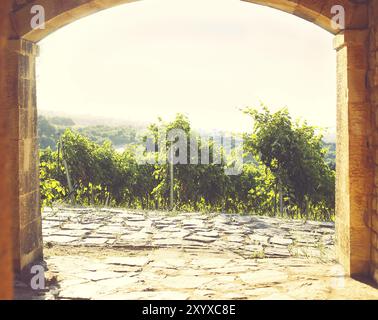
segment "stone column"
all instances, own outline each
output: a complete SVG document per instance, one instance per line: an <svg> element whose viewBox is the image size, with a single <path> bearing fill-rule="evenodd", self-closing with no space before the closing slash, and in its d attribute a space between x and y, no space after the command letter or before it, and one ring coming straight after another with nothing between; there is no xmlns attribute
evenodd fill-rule
<svg viewBox="0 0 378 320"><path fill-rule="evenodd" d="M12 273L12 232L12 218L17 212L17 168L18 146L17 142L18 130L18 115L16 111L17 106L14 99L18 93L10 94L8 90L12 88L12 80L14 76L8 69L12 69L13 65L9 63L7 51L7 39L9 27L7 16L11 7L11 2L7 0L0 1L0 96L0 188L0 299L12 299L12 293L13 278Z"/></svg>
<svg viewBox="0 0 378 320"><path fill-rule="evenodd" d="M38 53L38 47L35 43L24 40L9 40L9 55L12 62L12 71L14 75L14 91L19 99L15 99L16 105L14 109L18 120L18 134L16 142L18 149L18 156L14 165L18 168L16 189L18 210L14 213L13 233L14 270L20 272L26 266L42 257L42 227L41 214L39 202L39 165L37 131L36 77L35 66L35 59Z"/></svg>
<svg viewBox="0 0 378 320"><path fill-rule="evenodd" d="M368 275L370 266L370 252L371 236L368 222L371 216L371 203L373 191L374 175L374 166L372 132L372 123L371 106L369 100L369 93L366 82L368 67L368 30L346 30L336 36L334 43L337 54L337 82L338 86L337 101L337 167L336 190L336 231L337 253L338 260L344 267L347 274L352 276L357 275Z"/></svg>
<svg viewBox="0 0 378 320"><path fill-rule="evenodd" d="M370 31L369 61L369 66L368 83L370 91L370 99L373 111L374 125L374 137L375 159L375 186L373 202L372 206L373 212L370 223L372 231L371 246L371 273L376 282L378 283L378 211L378 0L370 1L369 10L369 27Z"/></svg>

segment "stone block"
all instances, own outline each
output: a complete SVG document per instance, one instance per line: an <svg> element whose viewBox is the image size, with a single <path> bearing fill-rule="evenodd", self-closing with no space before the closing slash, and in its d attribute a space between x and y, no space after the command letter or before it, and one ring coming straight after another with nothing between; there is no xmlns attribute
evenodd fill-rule
<svg viewBox="0 0 378 320"><path fill-rule="evenodd" d="M20 172L19 175L19 191L21 195L24 195L34 191L39 188L39 167L36 165L32 165L29 170Z"/></svg>
<svg viewBox="0 0 378 320"><path fill-rule="evenodd" d="M37 119L38 117L37 112L37 108L33 106L31 107L26 109L22 108L19 110L19 138L20 140L31 139L35 139L37 136Z"/></svg>
<svg viewBox="0 0 378 320"><path fill-rule="evenodd" d="M36 98L36 82L35 80L27 79L20 78L19 80L18 78L18 100L20 108L35 108L37 107Z"/></svg>
<svg viewBox="0 0 378 320"><path fill-rule="evenodd" d="M377 197L378 196L374 195L372 201L372 210L373 212L377 212Z"/></svg>
<svg viewBox="0 0 378 320"><path fill-rule="evenodd" d="M21 252L22 258L26 257L26 260L22 261L24 266L33 261L25 261L30 259L30 254L33 254L33 252L38 252L42 247L43 242L42 241L42 227L41 218L38 218L22 228L21 229L20 238ZM33 258L39 258L38 256Z"/></svg>
<svg viewBox="0 0 378 320"><path fill-rule="evenodd" d="M40 207L39 202L39 190L38 186L35 186L35 190L26 194L20 196L19 215L20 213L20 227L21 229L28 225L32 222L41 217Z"/></svg>
<svg viewBox="0 0 378 320"><path fill-rule="evenodd" d="M350 103L365 103L368 101L367 78L367 70L355 69L351 69L353 70L348 70L348 72L346 76L348 77L348 98Z"/></svg>
<svg viewBox="0 0 378 320"><path fill-rule="evenodd" d="M378 267L378 249L374 248L372 248L372 260L373 264L377 270Z"/></svg>
<svg viewBox="0 0 378 320"><path fill-rule="evenodd" d="M378 285L378 268L377 266L373 272L373 279Z"/></svg>
<svg viewBox="0 0 378 320"><path fill-rule="evenodd" d="M378 232L378 216L377 214L373 214L372 218L371 222L372 220L372 228L377 234Z"/></svg>
<svg viewBox="0 0 378 320"><path fill-rule="evenodd" d="M13 107L7 109L5 108L0 108L0 137L6 137L8 136L13 138L15 143L18 136L19 119L18 115L19 117L17 106L13 106Z"/></svg>
<svg viewBox="0 0 378 320"><path fill-rule="evenodd" d="M26 172L32 170L37 166L39 161L38 154L38 142L37 138L32 138L28 139L24 139L19 141L19 168L20 172Z"/></svg>
<svg viewBox="0 0 378 320"><path fill-rule="evenodd" d="M378 250L378 233L377 233L373 231L372 234L372 247Z"/></svg>

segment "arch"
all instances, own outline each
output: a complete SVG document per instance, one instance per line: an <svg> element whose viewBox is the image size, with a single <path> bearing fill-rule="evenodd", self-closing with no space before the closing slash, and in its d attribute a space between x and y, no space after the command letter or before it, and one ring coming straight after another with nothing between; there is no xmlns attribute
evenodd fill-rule
<svg viewBox="0 0 378 320"><path fill-rule="evenodd" d="M337 105L338 132L337 137L337 180L336 184L337 244L338 258L349 275L367 274L371 271L378 273L378 245L371 229L378 235L378 216L376 212L376 199L374 184L378 185L378 179L374 182L375 171L376 143L374 136L376 125L372 101L378 97L378 62L375 54L369 56L369 51L377 50L378 38L372 31L378 20L378 0L373 0L377 7L372 8L371 1L360 0L241 0L248 2L271 7L297 16L313 23L336 35L338 96ZM13 190L9 193L0 194L0 200L4 200L8 205L5 214L13 219L13 241L15 269L19 271L42 255L41 219L39 210L38 167L36 121L36 95L35 58L38 53L38 41L62 27L81 18L108 8L137 0L1 0L1 6L12 8L4 14L0 11L0 17L7 21L4 28L6 40L0 52L0 62L6 66L0 77L0 132L4 124L6 129L1 137L0 144L2 154L6 154L5 164L9 171L0 182L0 190ZM30 24L32 7L37 4L44 6L46 15L46 28L41 30L32 30ZM332 16L331 9L333 5L343 5L346 13L346 30L333 29L331 24ZM3 230L0 224L0 235ZM3 260L0 254L0 265Z"/></svg>
<svg viewBox="0 0 378 320"><path fill-rule="evenodd" d="M74 21L102 10L123 4L141 0L37 0L26 0L25 3L16 7L12 15L15 36L22 37L27 40L34 42L38 42L49 34ZM270 7L295 15L315 24L336 35L340 30L332 28L331 20L332 16L331 8L335 5L335 1L325 0L240 0ZM347 29L359 29L367 27L368 16L367 5L359 1L342 0L337 2L338 5L343 5L346 13L346 25ZM31 8L37 4L45 7L46 21L46 29L31 30L30 22L30 16Z"/></svg>

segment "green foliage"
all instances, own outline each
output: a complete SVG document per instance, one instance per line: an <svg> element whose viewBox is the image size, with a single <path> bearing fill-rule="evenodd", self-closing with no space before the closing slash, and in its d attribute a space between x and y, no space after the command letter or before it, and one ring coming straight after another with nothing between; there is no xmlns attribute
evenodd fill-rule
<svg viewBox="0 0 378 320"><path fill-rule="evenodd" d="M60 181L63 180L64 169L59 164L57 157L57 153L52 151L50 148L40 151L40 184L41 198L42 206L52 206L53 203L62 199L66 196L66 188L62 185Z"/></svg>
<svg viewBox="0 0 378 320"><path fill-rule="evenodd" d="M178 164L174 166L174 184L175 210L182 211L224 212L246 214L268 214L273 216L278 214L278 195L281 194L284 208L284 215L296 218L302 217L326 220L333 219L334 207L334 170L326 161L327 152L320 136L315 133L315 129L304 123L293 122L286 109L272 114L266 108L261 112L251 109L245 110L254 120L254 134L244 136L247 148L241 175L231 176L225 174L225 166L234 160L235 155L231 155L222 163L201 164L201 153L198 151L198 164ZM73 201L77 204L123 206L134 208L165 210L169 208L169 164L138 164L136 157L136 134L128 132L130 139L123 152L117 152L110 141L105 138L99 143L77 131L66 129L59 137L56 149L48 148L40 152L41 166L41 190L43 205L50 205L57 201ZM181 129L196 137L199 151L202 147L209 147L211 161L215 154L224 154L224 150L211 139L206 146L192 130L189 120L179 113L172 122L166 123L160 120L149 127L149 135L157 138L159 129ZM55 135L56 131L41 119L44 132ZM166 152L177 140L167 141L164 147ZM190 162L191 146L187 140L187 161ZM157 159L158 153L151 152L150 157ZM68 177L72 183L72 191L68 183ZM116 136L121 136L123 132L116 132Z"/></svg>
<svg viewBox="0 0 378 320"><path fill-rule="evenodd" d="M253 135L245 135L245 140L250 151L256 155L266 167L270 169L276 180L276 194L279 190L286 198L286 208L294 207L290 214L310 215L309 210L320 207L331 209L322 211L323 219L329 218L333 210L333 204L335 200L334 188L335 184L335 173L325 161L326 151L323 147L322 136L315 133L316 128L303 123L293 122L286 108L271 114L267 107L263 107L262 113L250 107L244 111L251 116L254 122Z"/></svg>
<svg viewBox="0 0 378 320"><path fill-rule="evenodd" d="M326 151L326 161L329 166L332 170L335 170L336 168L336 144L334 143L324 143L324 148Z"/></svg>

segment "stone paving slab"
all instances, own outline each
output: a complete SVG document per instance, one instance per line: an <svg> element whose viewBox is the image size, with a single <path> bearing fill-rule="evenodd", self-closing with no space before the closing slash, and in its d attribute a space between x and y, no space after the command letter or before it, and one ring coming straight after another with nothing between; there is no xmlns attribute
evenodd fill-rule
<svg viewBox="0 0 378 320"><path fill-rule="evenodd" d="M43 214L44 254L47 267L47 289L40 292L31 290L26 281L16 281L15 290L17 299L152 299L156 300L173 299L372 299L378 299L378 289L343 276L342 268L336 264L334 258L334 223L291 220L265 217L218 214L181 213L177 214L116 209L74 208L61 208L57 210L45 210Z"/></svg>
<svg viewBox="0 0 378 320"><path fill-rule="evenodd" d="M227 300L236 299L378 299L378 290L370 286L343 276L342 269L334 263L320 263L316 261L302 258L248 259L231 252L222 252L216 253L205 250L188 251L174 248L143 250L129 250L99 249L95 247L74 247L61 246L45 250L46 260L49 269L47 277L56 281L49 281L48 290L43 292L30 291L24 283L20 282L16 286L16 299L109 299L152 300L223 299Z"/></svg>
<svg viewBox="0 0 378 320"><path fill-rule="evenodd" d="M164 247L186 249L208 249L224 251L232 251L246 257L262 257L275 258L291 256L315 257L329 261L334 260L334 224L322 222L287 220L268 217L219 214L180 213L175 216L160 212L145 212L119 209L69 208L62 208L53 210L47 208L43 214L43 226L44 242L50 245L87 246L109 247L134 249Z"/></svg>

